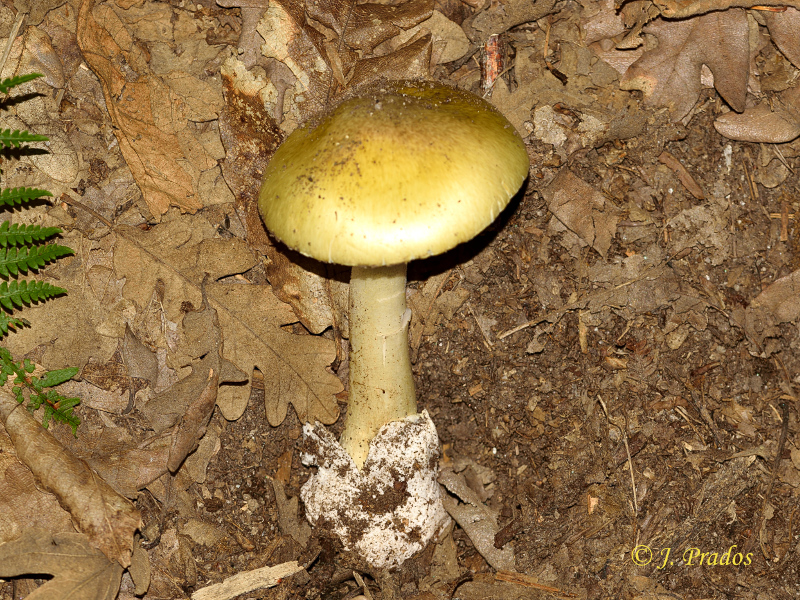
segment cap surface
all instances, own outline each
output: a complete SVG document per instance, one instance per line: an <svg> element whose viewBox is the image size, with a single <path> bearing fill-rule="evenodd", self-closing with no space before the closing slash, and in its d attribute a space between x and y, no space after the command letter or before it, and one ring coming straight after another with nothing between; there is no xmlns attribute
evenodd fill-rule
<svg viewBox="0 0 800 600"><path fill-rule="evenodd" d="M322 117L290 134L274 155L266 168L259 197L259 208L267 228L287 246L315 259L351 266L373 266L397 264L442 253L478 234L497 217L527 177L530 162L524 145L511 124L487 102L467 92L432 83L397 82L368 95L347 100Z"/></svg>

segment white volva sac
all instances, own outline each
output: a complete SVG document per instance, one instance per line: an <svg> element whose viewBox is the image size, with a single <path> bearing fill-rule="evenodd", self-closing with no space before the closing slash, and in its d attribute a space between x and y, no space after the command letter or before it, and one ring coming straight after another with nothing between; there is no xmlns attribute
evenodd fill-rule
<svg viewBox="0 0 800 600"><path fill-rule="evenodd" d="M317 465L318 470L301 489L301 498L305 504L307 517L313 526L323 520L343 542L346 549L355 551L374 566L380 568L397 566L424 548L431 539L450 520L441 502L439 485L436 480L438 472L439 442L435 427L427 412L384 424L370 444L367 458L362 469L357 469L351 457L323 426L306 424L303 429L307 444L314 450L301 456L307 466Z"/></svg>

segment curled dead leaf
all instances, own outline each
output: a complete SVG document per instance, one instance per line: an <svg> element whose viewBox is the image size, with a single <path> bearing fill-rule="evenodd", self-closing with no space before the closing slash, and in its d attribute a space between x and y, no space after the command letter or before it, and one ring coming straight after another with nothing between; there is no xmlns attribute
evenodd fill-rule
<svg viewBox="0 0 800 600"><path fill-rule="evenodd" d="M726 113L717 118L714 123L715 129L722 135L728 138L741 141L765 143L782 143L789 142L800 136L800 84L785 91L777 96L772 103L765 102L740 114L734 113Z"/></svg>
<svg viewBox="0 0 800 600"><path fill-rule="evenodd" d="M203 207L199 194L201 173L215 167L217 162L194 136L189 125L189 119L206 120L217 113L222 101L221 95L207 82L202 82L188 74L172 73L166 80L151 71L145 51L135 40L131 32L109 6L103 4L95 6L92 0L83 0L78 14L77 39L85 60L101 81L106 105L115 126L120 149L141 191L152 215L158 218L174 205L184 211L193 212Z"/></svg>
<svg viewBox="0 0 800 600"><path fill-rule="evenodd" d="M800 9L800 2L795 0L680 0L655 0L655 5L660 9L663 16L676 19L680 19L703 14L713 11L723 11L733 7L747 8L757 6L793 6Z"/></svg>
<svg viewBox="0 0 800 600"><path fill-rule="evenodd" d="M443 468L437 480L453 495L443 494L444 508L466 533L478 551L495 570L515 570L515 554L512 546L508 544L501 549L495 547L495 537L500 529L497 522L497 516L490 508L486 506L476 492L469 487L463 473L456 474L452 468Z"/></svg>
<svg viewBox="0 0 800 600"><path fill-rule="evenodd" d="M62 506L69 511L78 528L87 535L91 545L102 551L110 560L115 561L124 567L130 565L133 546L133 534L141 525L141 518L138 510L125 498L115 491L82 460L76 458L57 440L34 419L31 414L8 393L0 391L0 417L14 445L19 460L28 466L40 485L55 495Z"/></svg>
<svg viewBox="0 0 800 600"><path fill-rule="evenodd" d="M598 252L601 256L605 257L616 233L616 226L619 216L613 206L607 203L604 196L567 169L563 169L542 192L550 210L560 222Z"/></svg>

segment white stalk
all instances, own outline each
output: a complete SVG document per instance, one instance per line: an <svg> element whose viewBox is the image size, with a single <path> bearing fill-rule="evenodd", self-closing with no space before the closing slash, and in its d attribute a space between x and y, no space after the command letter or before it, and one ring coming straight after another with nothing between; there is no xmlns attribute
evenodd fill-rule
<svg viewBox="0 0 800 600"><path fill-rule="evenodd" d="M384 424L418 413L408 346L408 327L411 313L406 306L406 264L387 267L353 267L350 285L350 340L349 397L345 427L341 439L341 444L361 470L367 456L370 442Z"/></svg>

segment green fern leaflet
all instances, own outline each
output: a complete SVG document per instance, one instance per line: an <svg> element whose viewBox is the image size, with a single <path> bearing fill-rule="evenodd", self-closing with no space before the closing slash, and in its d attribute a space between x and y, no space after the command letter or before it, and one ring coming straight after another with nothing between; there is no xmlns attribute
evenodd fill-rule
<svg viewBox="0 0 800 600"><path fill-rule="evenodd" d="M11 331L30 325L26 319L13 316L14 311L66 293L64 289L45 282L34 280L17 280L18 274L37 271L49 262L74 253L69 247L46 243L48 239L62 232L60 228L35 225L14 224L5 220L0 226L0 276L11 281L0 281L0 339ZM80 398L66 398L52 388L74 377L79 372L77 368L63 369L47 372L40 378L32 375L36 366L28 359L17 363L8 349L0 346L0 386L4 386L11 377L12 393L20 404L26 403L30 413L43 408L42 424L46 429L50 420L62 422L70 426L75 436L80 420L72 411L80 402ZM0 207L14 207L52 194L45 189L17 187L0 190ZM48 141L48 137L24 131L0 128L0 149L21 148L25 143ZM3 79L0 83L0 93L7 94L12 88L42 76L36 73Z"/></svg>
<svg viewBox="0 0 800 600"><path fill-rule="evenodd" d="M45 196L53 196L49 191L33 188L18 187L0 190L0 206L14 206Z"/></svg>
<svg viewBox="0 0 800 600"><path fill-rule="evenodd" d="M0 227L0 246L4 247L11 246L30 245L44 241L62 232L59 227L42 227L38 225L10 224L10 221L4 221Z"/></svg>
<svg viewBox="0 0 800 600"><path fill-rule="evenodd" d="M4 79L5 80L0 81L0 92L7 94L14 87L43 76L41 73L32 73L30 74L22 75Z"/></svg>
<svg viewBox="0 0 800 600"><path fill-rule="evenodd" d="M0 129L0 145L7 148L20 148L21 144L27 142L48 141L48 137L43 135L33 134L27 131L4 129Z"/></svg>
<svg viewBox="0 0 800 600"><path fill-rule="evenodd" d="M59 295L66 294L66 290L48 283L34 280L23 280L19 281L3 282L0 286L0 304L11 312L15 308L21 308L29 305L34 302L39 302Z"/></svg>
<svg viewBox="0 0 800 600"><path fill-rule="evenodd" d="M27 359L17 363L6 348L0 347L0 386L5 385L9 378L13 376L12 382L13 386L12 393L20 404L28 402L27 408L31 413L44 406L42 425L47 429L50 419L70 425L74 436L80 423L79 418L72 414L74 409L80 402L80 398L67 398L52 389L44 389L56 386L67 381L77 374L78 368L61 369L47 372L40 378L31 375L35 369L35 365Z"/></svg>
<svg viewBox="0 0 800 600"><path fill-rule="evenodd" d="M73 254L72 248L51 244L42 246L22 247L10 247L0 250L0 276L7 278L11 276L15 277L21 272L26 273L30 270L36 271L49 262L61 257Z"/></svg>

